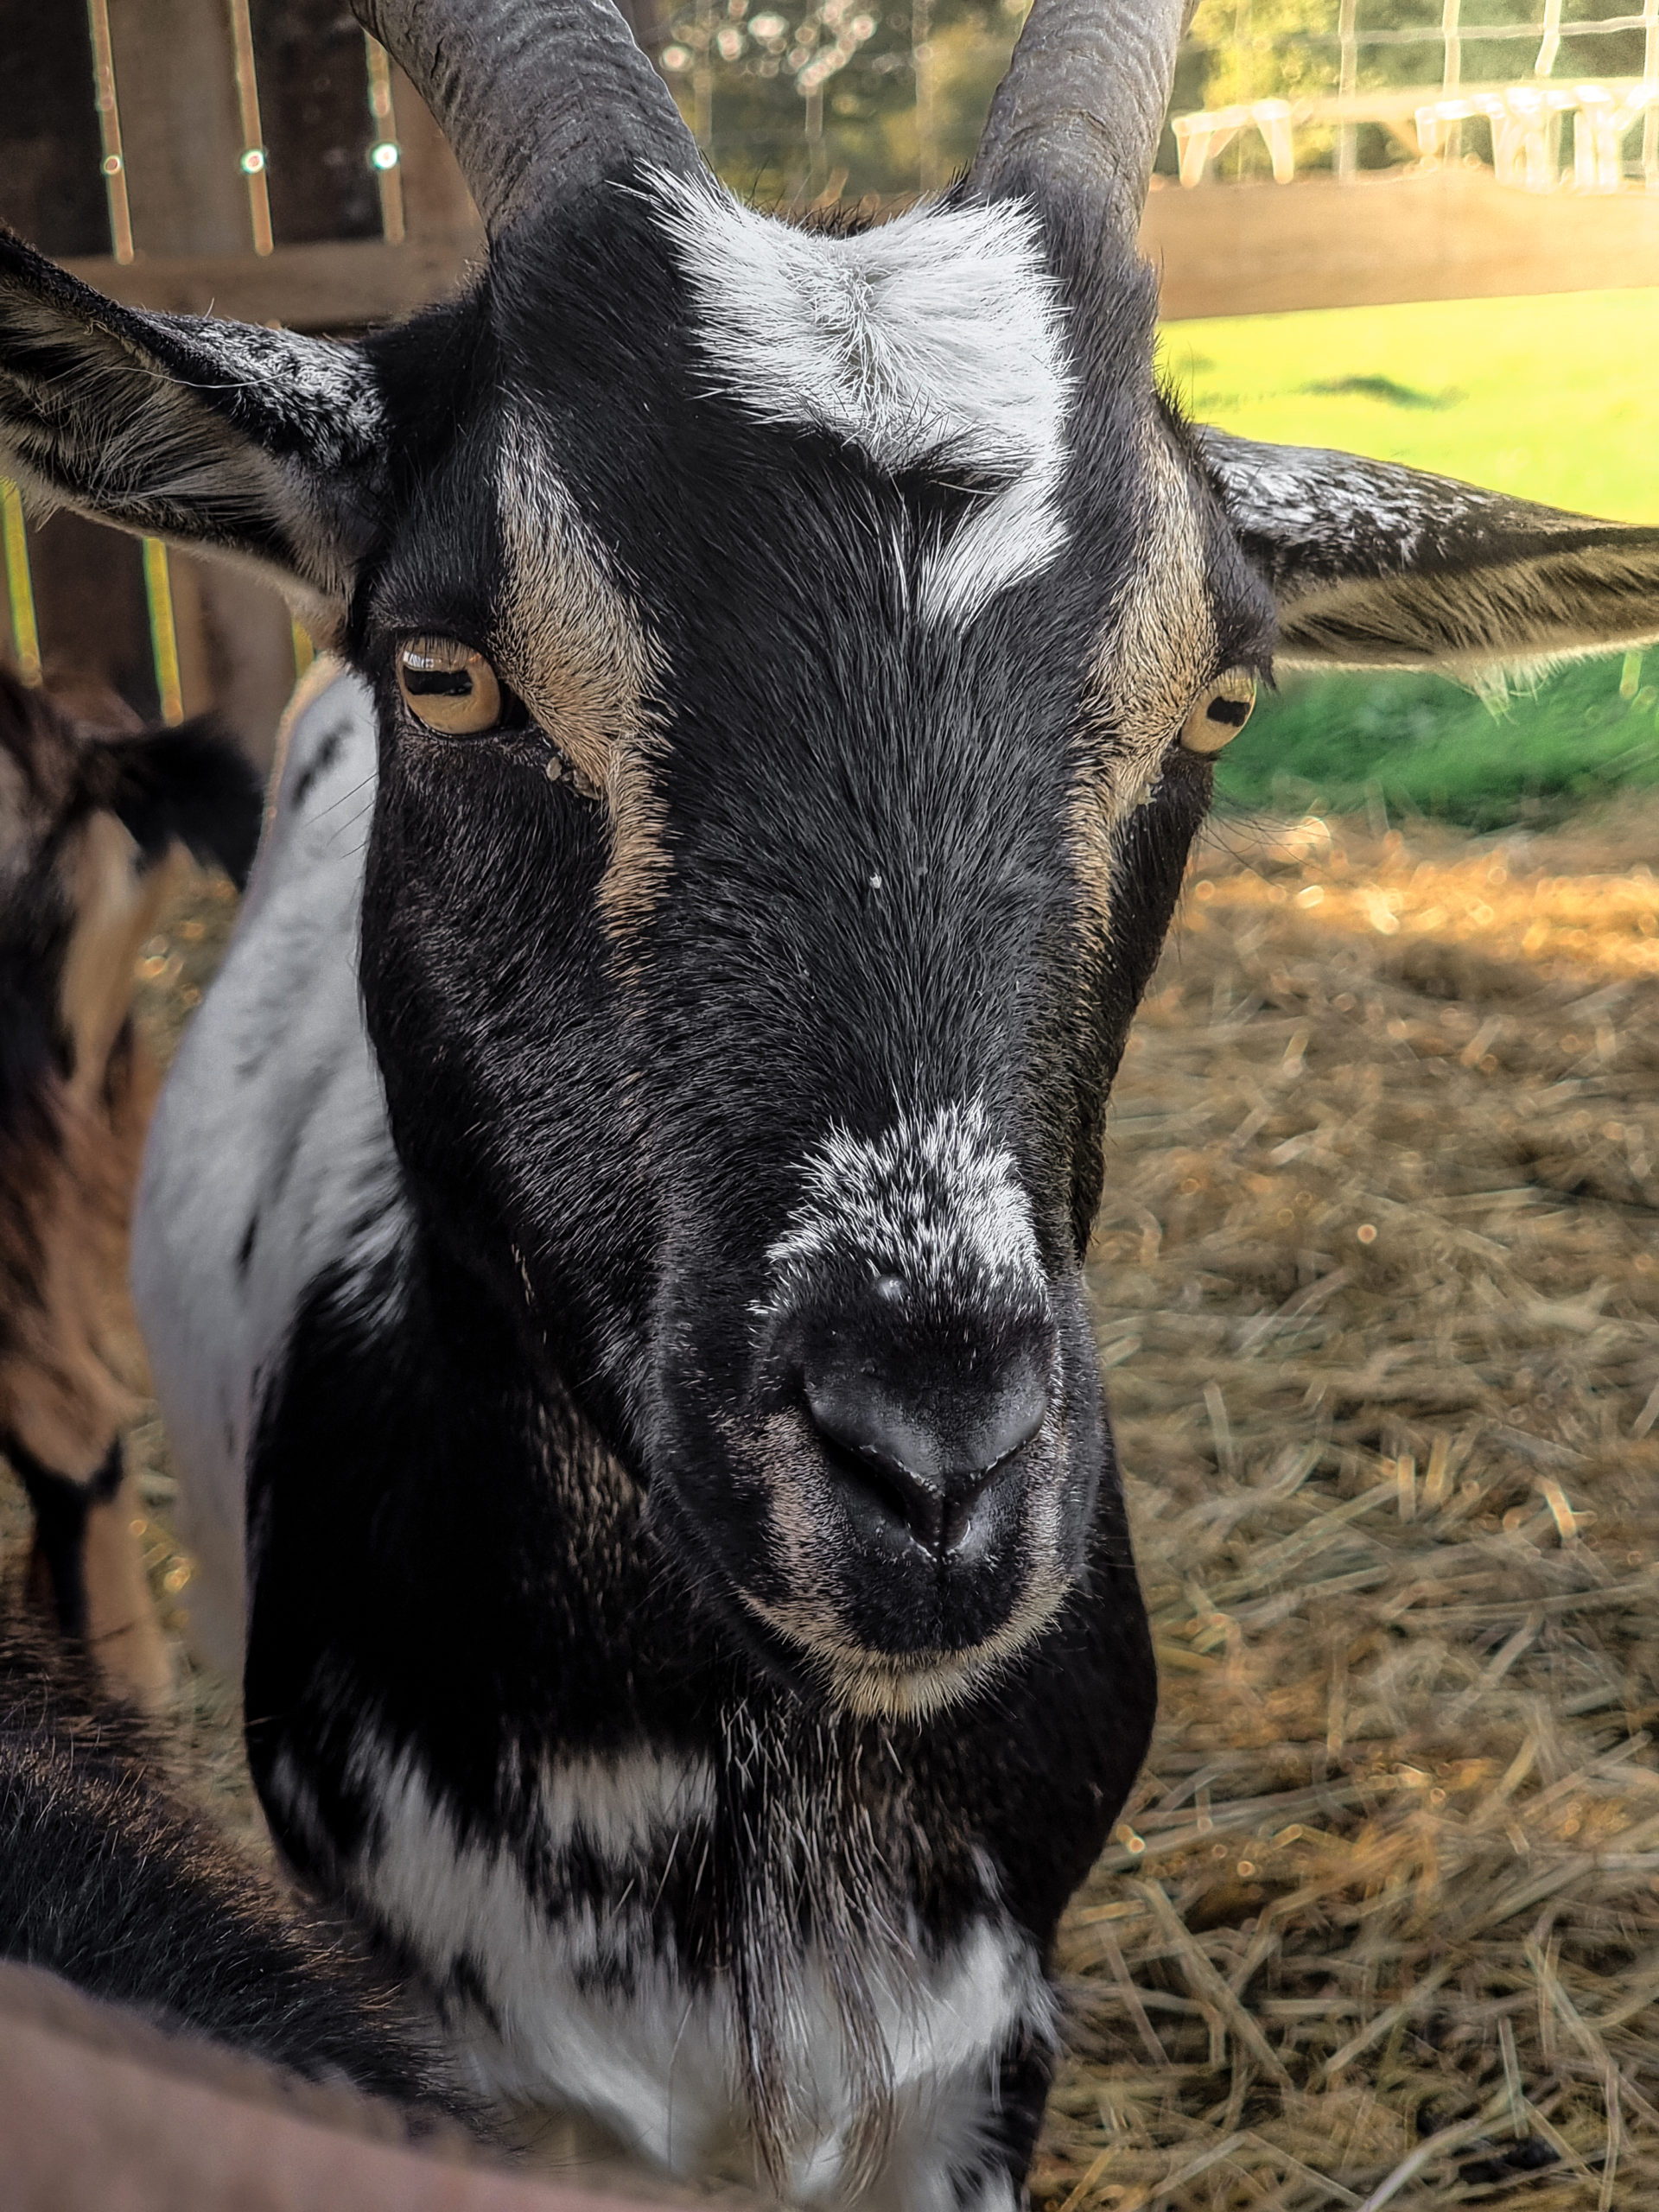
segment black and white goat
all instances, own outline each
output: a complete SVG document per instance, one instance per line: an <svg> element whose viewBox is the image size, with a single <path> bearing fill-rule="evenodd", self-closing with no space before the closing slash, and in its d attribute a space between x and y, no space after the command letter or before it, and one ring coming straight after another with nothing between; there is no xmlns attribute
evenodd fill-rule
<svg viewBox="0 0 1659 2212"><path fill-rule="evenodd" d="M107 1681L140 1700L159 1695L168 1678L168 1657L148 1598L120 1438L144 1378L127 1284L128 1229L157 1075L130 1020L136 957L176 881L173 856L186 849L244 880L257 842L262 805L257 781L226 736L201 722L115 736L90 733L0 664L0 1449L24 1483L35 1512L35 1578L63 1632L91 1644Z"/></svg>
<svg viewBox="0 0 1659 2212"><path fill-rule="evenodd" d="M140 1303L224 1649L243 1646L251 1762L282 1845L417 1965L488 2084L583 2107L672 2169L755 2158L793 2202L989 2212L1019 2199L1055 2052L1046 1948L1143 1756L1156 1687L1079 1273L1100 1189L1106 1096L1227 741L1274 658L1452 666L1569 652L1659 634L1659 530L1613 527L1344 455L1255 446L1185 423L1154 376L1154 285L1135 241L1179 35L1180 0L1037 0L969 175L945 198L857 236L802 232L722 192L607 0L355 0L439 113L488 226L488 263L461 297L355 346L117 308L11 242L0 250L0 448L35 493L262 566L344 658L296 712L280 798L235 945L170 1077L150 1146L137 1240Z"/></svg>

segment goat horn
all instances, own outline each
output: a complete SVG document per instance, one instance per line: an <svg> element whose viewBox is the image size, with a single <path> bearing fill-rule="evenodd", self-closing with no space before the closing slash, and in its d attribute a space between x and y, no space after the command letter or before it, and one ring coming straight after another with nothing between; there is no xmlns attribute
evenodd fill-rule
<svg viewBox="0 0 1659 2212"><path fill-rule="evenodd" d="M684 172L701 158L669 91L609 0L351 0L358 22L389 50L425 99L448 141L492 238L528 212L645 164Z"/></svg>
<svg viewBox="0 0 1659 2212"><path fill-rule="evenodd" d="M1131 243L1138 229L1172 87L1176 52L1196 0L1034 0L1007 73L996 92L970 175L969 188L977 198L993 199L1024 191L1039 200L1074 200Z"/></svg>

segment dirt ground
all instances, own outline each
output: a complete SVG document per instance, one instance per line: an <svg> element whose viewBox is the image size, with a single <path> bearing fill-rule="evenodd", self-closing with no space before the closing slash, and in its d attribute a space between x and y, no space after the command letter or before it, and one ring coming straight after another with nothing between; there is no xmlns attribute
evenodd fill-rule
<svg viewBox="0 0 1659 2212"><path fill-rule="evenodd" d="M1163 1677L1163 1716L1148 1770L1062 1936L1070 2045L1033 2180L1039 2212L1291 2212L1474 2202L1548 2212L1659 2207L1659 809L1651 804L1551 835L1471 839L1421 827L1384 836L1340 823L1217 831L1202 857L1122 1073L1090 1281ZM165 1047L204 987L231 912L224 891L199 890L144 952L141 1018ZM180 1694L179 1751L231 1824L255 1832L236 1746L232 1688L191 1671ZM155 1421L136 1434L154 1587L176 1624L190 1573L168 1530L172 1482ZM0 1539L23 1527L10 1483L0 1498Z"/></svg>

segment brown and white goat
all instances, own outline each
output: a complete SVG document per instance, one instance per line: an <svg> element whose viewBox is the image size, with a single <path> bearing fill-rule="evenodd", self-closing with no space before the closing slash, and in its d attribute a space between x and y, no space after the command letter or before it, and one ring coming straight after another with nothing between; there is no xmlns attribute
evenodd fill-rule
<svg viewBox="0 0 1659 2212"><path fill-rule="evenodd" d="M146 1702L166 1688L169 1667L130 1524L136 1505L120 1441L146 1383L127 1284L127 1230L158 1073L131 1020L136 957L176 885L182 847L245 876L257 829L259 798L251 771L206 723L118 735L95 734L0 666L0 1446L26 1488L36 1517L31 1578L64 1634L91 1645L110 1684Z"/></svg>

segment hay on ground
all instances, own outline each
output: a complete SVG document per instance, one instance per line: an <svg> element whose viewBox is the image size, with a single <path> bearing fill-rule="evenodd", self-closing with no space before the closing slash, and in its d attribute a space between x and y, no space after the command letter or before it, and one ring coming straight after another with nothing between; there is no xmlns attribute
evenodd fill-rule
<svg viewBox="0 0 1659 2212"><path fill-rule="evenodd" d="M1090 1281L1162 1674L1162 1718L1147 1773L1063 1935L1071 2045L1042 2145L1033 2194L1043 2212L1487 2204L1643 2212L1659 2201L1659 887L1640 855L1659 849L1652 808L1616 830L1478 842L1425 830L1381 839L1318 823L1237 838L1205 855L1123 1066Z"/></svg>
<svg viewBox="0 0 1659 2212"><path fill-rule="evenodd" d="M1338 824L1232 836L1204 855L1122 1070L1090 1281L1164 1681L1155 1750L1116 1839L1067 1918L1060 1947L1070 2044L1033 2177L1039 2212L1281 2212L1477 2203L1546 2212L1649 2212L1659 2196L1659 814L1651 809L1568 833L1478 841L1421 829L1382 840ZM166 1046L201 987L223 932L225 900L200 893L145 953L141 1014ZM181 1749L228 1821L253 1827L229 1688L194 1673L180 1700ZM154 1421L136 1437L155 1589L176 1619L190 1571L169 1530L170 1478ZM22 1529L16 1495L0 1499L0 1535Z"/></svg>

